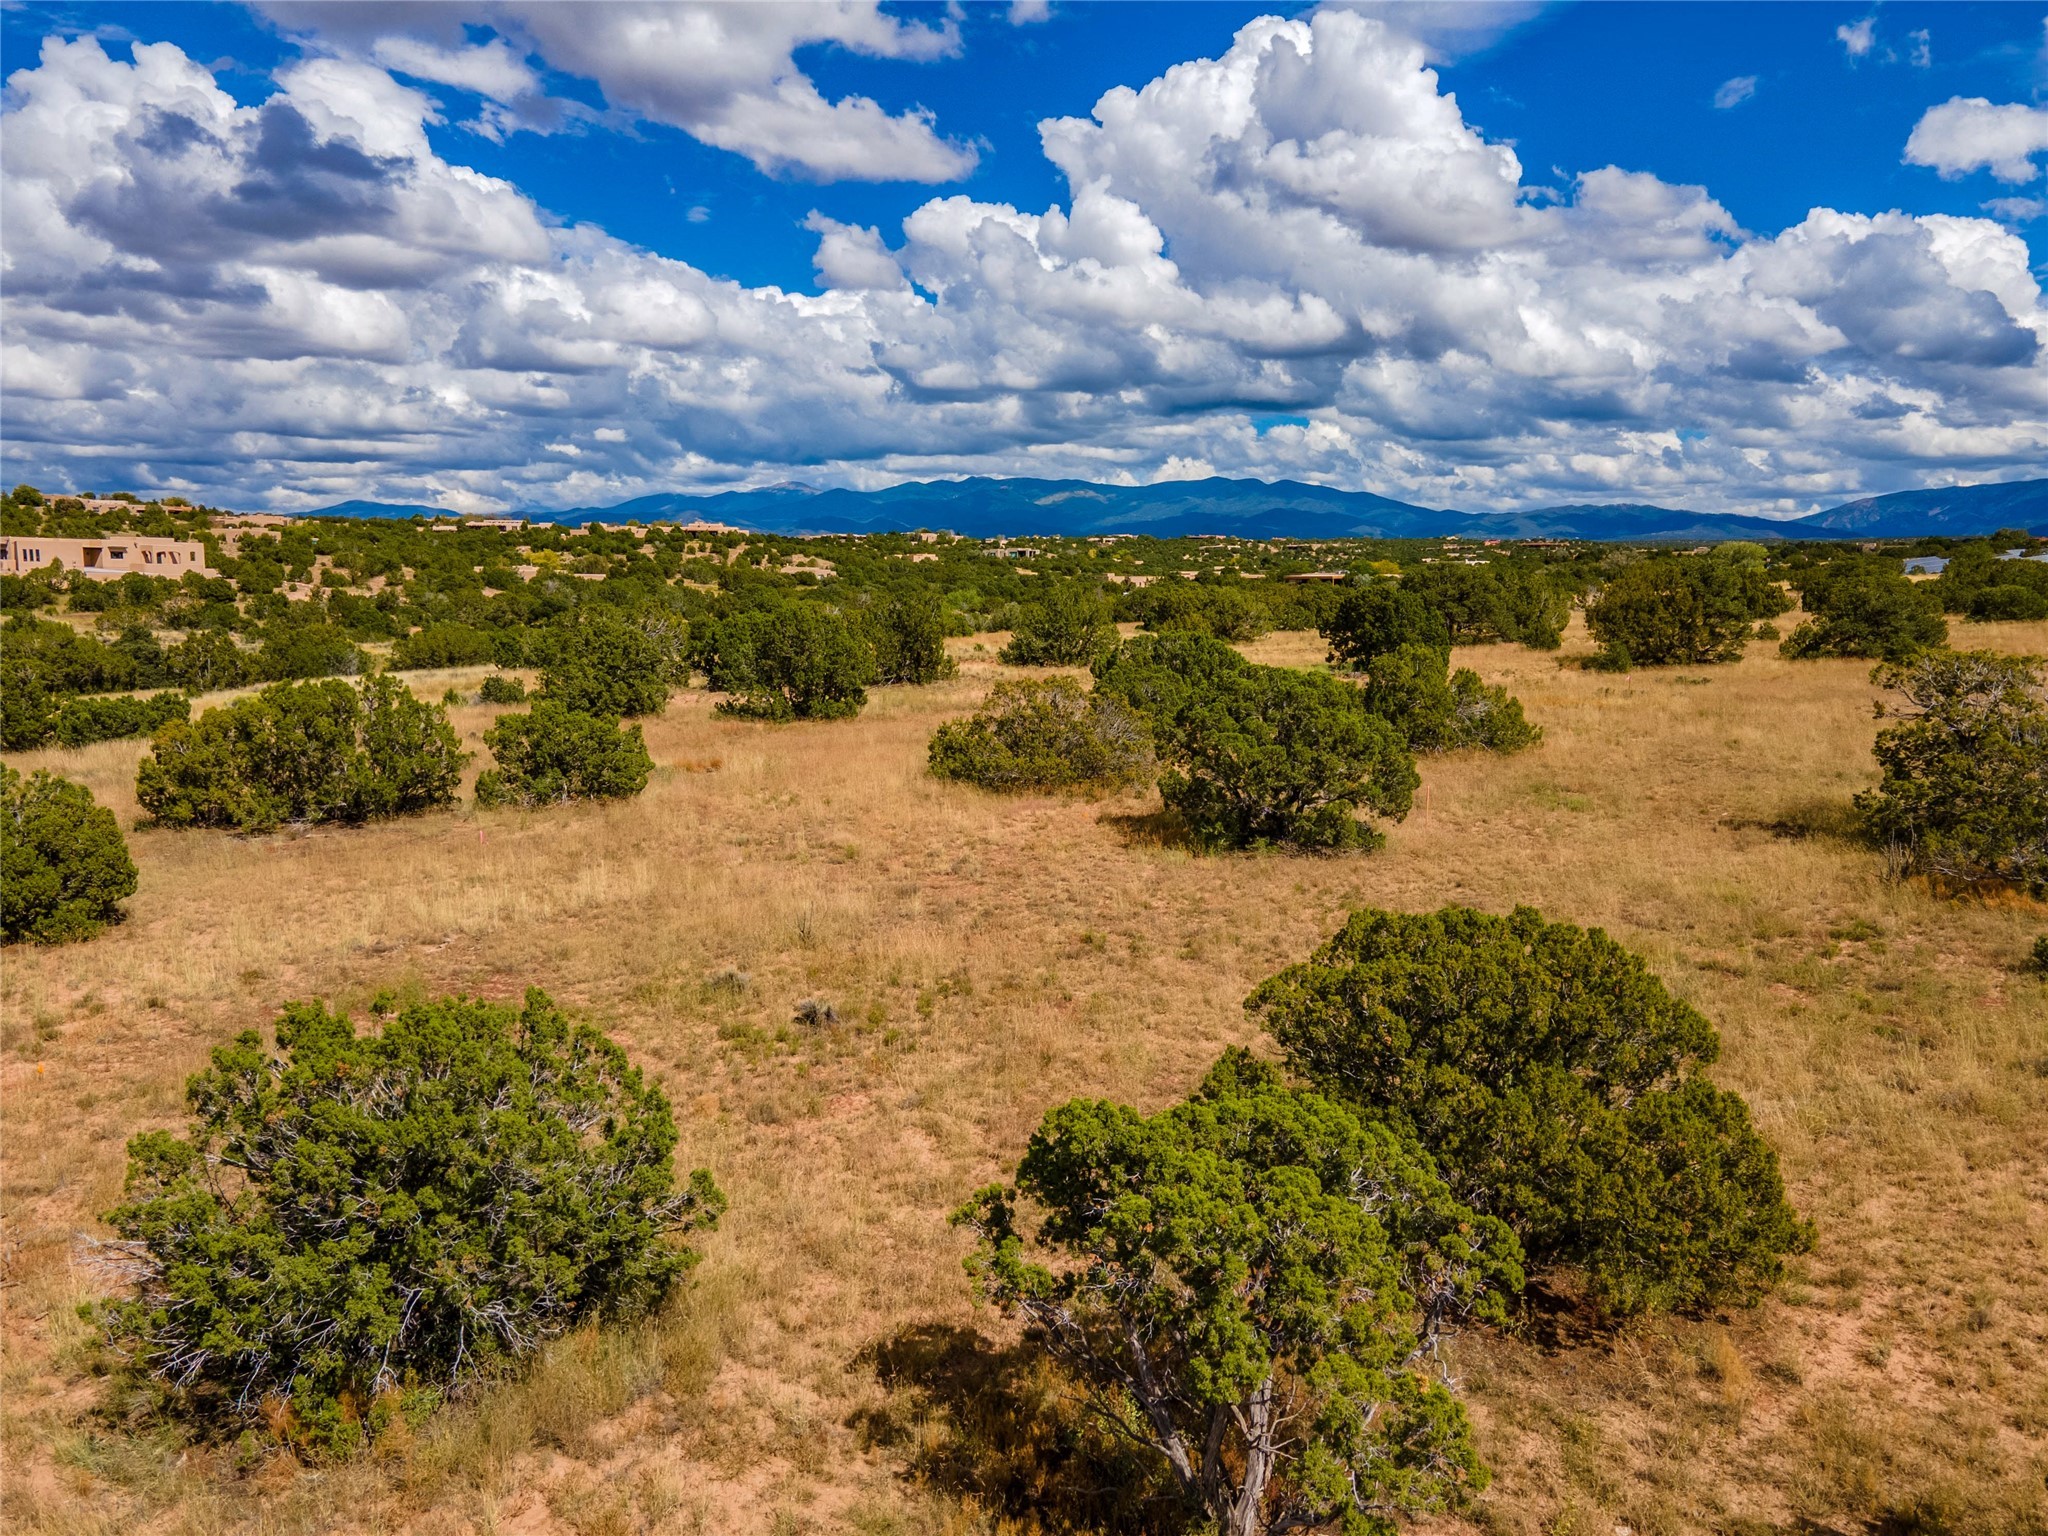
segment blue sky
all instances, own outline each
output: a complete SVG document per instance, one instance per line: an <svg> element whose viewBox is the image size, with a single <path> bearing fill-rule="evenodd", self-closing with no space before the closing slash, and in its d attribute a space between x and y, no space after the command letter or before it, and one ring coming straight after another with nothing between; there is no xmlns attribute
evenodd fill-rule
<svg viewBox="0 0 2048 1536"><path fill-rule="evenodd" d="M280 4L14 5L0 12L7 89L8 475L53 483L107 480L243 503L306 507L353 494L481 506L586 504L647 492L800 479L866 484L970 472L1136 480L1207 472L1307 479L1470 507L1627 498L1787 513L1872 491L2039 473L2047 462L2048 9L2040 5L1389 5L1337 12L1220 4L786 7Z"/></svg>

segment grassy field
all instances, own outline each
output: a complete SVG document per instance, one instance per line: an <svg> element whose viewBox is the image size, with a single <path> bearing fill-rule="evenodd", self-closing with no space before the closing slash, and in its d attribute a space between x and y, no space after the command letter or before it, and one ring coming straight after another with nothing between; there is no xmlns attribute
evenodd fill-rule
<svg viewBox="0 0 2048 1536"><path fill-rule="evenodd" d="M1538 905L1548 917L1607 927L1721 1028L1720 1082L1747 1095L1820 1239L1780 1295L1754 1310L1600 1336L1553 1312L1458 1348L1493 1482L1471 1517L1431 1529L1512 1533L2023 1533L2048 1526L2048 986L2020 968L2048 910L2018 902L1952 904L1886 878L1883 857L1844 837L1850 795L1874 779L1866 663L1782 661L1763 644L1737 665L1603 677L1521 649L1479 648L1457 658L1518 693L1547 738L1521 757L1429 760L1415 811L1369 858L1193 857L1148 835L1144 800L996 799L923 776L925 740L1003 673L986 638L956 643L961 675L935 688L880 690L857 722L776 727L714 719L702 694L681 695L646 731L658 771L643 798L619 807L458 815L244 840L205 832L133 834L142 883L127 924L84 947L7 950L0 989L5 1332L0 1388L6 1529L24 1532L466 1532L940 1533L1053 1529L1106 1498L1085 1464L1038 1475L1018 1446L1057 1443L1060 1400L1009 1353L1001 1320L972 1304L947 1210L1008 1169L1046 1106L1080 1093L1156 1107L1184 1094L1224 1045L1260 1041L1239 1005L1253 984L1319 943L1353 906ZM733 1202L691 1286L660 1319L564 1341L534 1370L355 1464L323 1468L181 1444L111 1394L76 1306L106 1286L76 1240L118 1196L128 1135L181 1121L181 1084L212 1046L297 997L322 996L359 1012L379 989L513 997L533 983L614 1033L677 1101L683 1166L710 1165ZM131 826L137 742L10 758L80 777ZM2048 625L1956 626L1956 644L2048 653ZM1260 661L1318 661L1315 636L1283 634L1246 648ZM837 1027L792 1024L795 1003L833 1002ZM495 711L453 711L473 746ZM456 673L413 677L435 699Z"/></svg>

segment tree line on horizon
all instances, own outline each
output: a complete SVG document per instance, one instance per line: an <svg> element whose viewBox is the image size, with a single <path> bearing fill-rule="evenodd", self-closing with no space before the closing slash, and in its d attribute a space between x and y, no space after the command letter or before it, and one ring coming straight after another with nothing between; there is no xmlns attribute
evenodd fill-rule
<svg viewBox="0 0 2048 1536"><path fill-rule="evenodd" d="M546 666L565 632L586 612L739 629L794 602L850 619L896 603L934 607L943 637L1019 628L1068 585L1094 592L1116 620L1161 632L1191 629L1237 643L1272 629L1326 629L1347 589L1389 575L1425 595L1458 645L1493 639L1544 645L1575 602L1612 621L1602 664L1618 666L1725 654L1741 612L1759 602L1702 572L1806 590L1812 613L1830 571L1883 565L1848 545L1731 545L1746 557L1697 560L1621 546L1485 547L1452 540L1309 541L1069 539L1008 546L919 534L807 539L666 529L495 529L334 518L238 535L232 556L201 508L140 502L128 513L90 513L26 486L0 497L0 531L102 531L115 524L205 539L219 577L94 579L53 569L0 577L0 747L12 750L136 727L140 715L68 709L74 695L206 693L376 669ZM2048 563L1997 559L2017 531L1985 541L1923 540L1896 547L1902 554L1937 546L1951 555L1941 579L1909 588L1922 609L1930 592L1943 611L1980 619L2048 616ZM1852 631L1891 618L1847 617L1848 608L1901 604L1892 582L1851 582L1833 601L1845 617L1786 641L1810 654L1869 654ZM1693 610L1682 634L1659 634L1628 618L1623 598L1656 573L1681 578L1648 597L1657 612L1683 597ZM1287 580L1333 561L1343 584Z"/></svg>

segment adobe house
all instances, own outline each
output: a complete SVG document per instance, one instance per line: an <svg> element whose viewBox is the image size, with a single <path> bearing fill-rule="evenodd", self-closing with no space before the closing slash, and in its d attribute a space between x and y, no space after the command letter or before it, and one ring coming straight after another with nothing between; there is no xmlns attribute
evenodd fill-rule
<svg viewBox="0 0 2048 1536"><path fill-rule="evenodd" d="M219 574L208 566L203 543L156 536L118 534L90 539L10 535L0 536L0 573L22 574L61 563L65 570L101 580L115 579L130 572L175 579L189 572L210 576Z"/></svg>

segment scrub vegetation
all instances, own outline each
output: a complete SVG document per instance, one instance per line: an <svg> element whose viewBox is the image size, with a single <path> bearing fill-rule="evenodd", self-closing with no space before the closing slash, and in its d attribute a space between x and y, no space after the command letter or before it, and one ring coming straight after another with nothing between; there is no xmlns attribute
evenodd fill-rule
<svg viewBox="0 0 2048 1536"><path fill-rule="evenodd" d="M1088 692L1071 678L1059 677L997 683L980 709L968 719L947 723L934 732L927 756L933 775L1000 791L1113 790L1141 783L1154 771L1150 734L1142 718L1103 692Z"/></svg>
<svg viewBox="0 0 2048 1536"><path fill-rule="evenodd" d="M1933 586L1912 583L1893 560L1869 559L1839 559L1816 567L1801 578L1801 601L1810 616L1782 641L1781 650L1789 657L1838 656L1879 658L1896 664L1945 645L1948 634L1940 596Z"/></svg>
<svg viewBox="0 0 2048 1536"><path fill-rule="evenodd" d="M1151 1117L1106 1101L1076 1100L1050 1113L1033 1136L1013 1186L989 1185L954 1214L980 1241L968 1264L985 1299L1032 1325L1027 1340L1072 1372L1096 1413L1163 1458L1184 1505L1230 1536L1334 1525L1361 1532L1393 1530L1396 1516L1451 1508L1487 1482L1466 1415L1446 1379L1428 1369L1448 1332L1471 1320L1505 1323L1504 1296L1521 1285L1520 1252L1508 1226L1461 1206L1414 1143L1383 1123L1283 1082L1273 1068L1240 1050L1226 1054L1187 1101ZM1027 1257L1035 1248L1056 1256L1057 1269Z"/></svg>
<svg viewBox="0 0 2048 1536"><path fill-rule="evenodd" d="M138 771L135 792L139 805L161 826L265 831L289 822L353 824L448 806L467 758L441 707L424 702L388 675L355 686L340 680L281 684L160 729Z"/></svg>
<svg viewBox="0 0 2048 1536"><path fill-rule="evenodd" d="M241 535L214 589L12 577L0 706L12 722L73 698L193 688L196 717L136 737L12 750L10 770L61 772L77 816L103 815L138 877L90 943L11 946L0 977L5 1139L0 1518L22 1531L847 1532L1684 1532L2038 1532L2048 1518L2048 1236L2035 1186L2048 1115L2048 990L2037 973L2042 621L1971 618L1997 569L1909 584L1947 612L1952 650L1783 656L1754 626L1870 557L1812 546L1706 552L1071 540L998 551L937 535L798 541L676 530L463 530L323 524ZM1649 634L1696 630L1734 590L1745 629L1666 665L1611 672L1578 612L1649 568ZM310 659L333 629L359 657L318 681L265 677L273 637ZM211 647L218 688L167 676ZM199 513L135 510L216 537Z"/></svg>
<svg viewBox="0 0 2048 1536"><path fill-rule="evenodd" d="M479 806L507 805L534 806L583 799L627 798L643 791L652 769L639 723L620 728L616 721L570 709L543 695L527 713L506 713L483 736L495 766L480 774L474 789Z"/></svg>
<svg viewBox="0 0 2048 1536"><path fill-rule="evenodd" d="M1621 1314L1693 1308L1766 1290L1781 1277L1783 1256L1810 1248L1814 1234L1786 1205L1775 1154L1754 1131L1743 1099L1714 1088L1700 1071L1719 1054L1719 1036L1700 1012L1670 995L1640 961L1601 931L1548 922L1526 906L1503 918L1459 906L1430 915L1359 911L1305 962L1266 980L1246 1002L1268 1025L1290 1064L1326 1091L1386 1120L1425 1149L1462 1199L1505 1222L1538 1272L1566 1269L1603 1309Z"/></svg>
<svg viewBox="0 0 2048 1536"><path fill-rule="evenodd" d="M1653 555L1621 569L1600 587L1586 606L1587 627L1602 647L1601 661L1608 667L1715 664L1740 659L1756 623L1787 611L1792 602L1761 565L1742 557Z"/></svg>
<svg viewBox="0 0 2048 1536"><path fill-rule="evenodd" d="M1874 835L1885 841L1906 867L1953 891L2002 886L2040 896L2048 892L2048 676L2041 661L1982 652L1936 652L1912 663L1882 666L1873 677L1893 694L1878 712L1898 722L1880 729L1874 749L1883 779L1856 801Z"/></svg>
<svg viewBox="0 0 2048 1536"><path fill-rule="evenodd" d="M137 873L114 813L96 803L89 789L41 769L25 779L10 767L0 770L0 940L59 943L91 937L122 917L120 902L136 890Z"/></svg>
<svg viewBox="0 0 2048 1536"><path fill-rule="evenodd" d="M674 1188L675 1127L667 1100L600 1031L569 1022L537 988L518 1010L460 998L409 1006L370 1035L314 1002L289 1006L273 1026L274 1053L252 1029L213 1051L210 1067L188 1081L189 1136L151 1131L132 1140L122 1202L104 1217L118 1237L99 1250L134 1290L99 1307L97 1320L112 1351L162 1390L180 1418L205 1434L261 1429L314 1460L350 1454L527 1356L587 1318L633 1316L657 1305L697 1256L663 1238L714 1223L725 1201L705 1170Z"/></svg>

